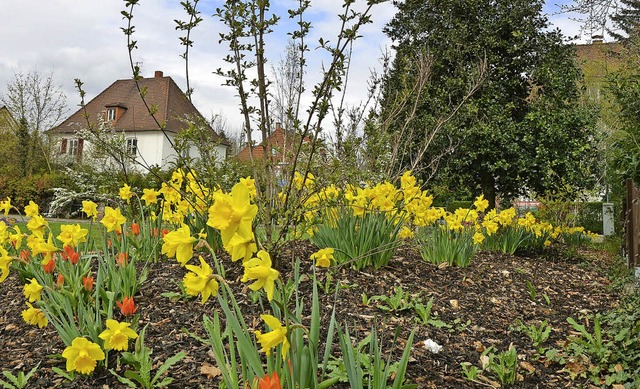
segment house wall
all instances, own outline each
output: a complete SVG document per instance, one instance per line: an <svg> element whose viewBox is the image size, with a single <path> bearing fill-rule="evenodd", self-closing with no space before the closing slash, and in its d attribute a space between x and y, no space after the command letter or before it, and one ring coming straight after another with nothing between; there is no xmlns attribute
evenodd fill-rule
<svg viewBox="0 0 640 389"><path fill-rule="evenodd" d="M126 132L126 139L137 139L137 153L136 160L148 166L159 166L163 169L168 169L174 164L177 158L177 154L163 133L159 131L147 131L143 132ZM59 161L63 163L72 163L78 159L77 156L68 154L69 147L65 154L60 153L62 146L62 138L67 139L67 143L72 139L78 139L78 137L72 134L60 135L56 134L52 139L54 146L55 153ZM96 168L120 168L115 162L109 159L90 162L87 158L93 153L91 142L85 141L83 143L81 160L87 162L94 163ZM216 162L223 161L226 157L226 146L217 144L216 149ZM193 145L189 150L189 156L196 159L200 157L197 146ZM138 164L134 164L130 167L139 172L144 173L146 168ZM167 134L173 143L175 134L168 132Z"/></svg>

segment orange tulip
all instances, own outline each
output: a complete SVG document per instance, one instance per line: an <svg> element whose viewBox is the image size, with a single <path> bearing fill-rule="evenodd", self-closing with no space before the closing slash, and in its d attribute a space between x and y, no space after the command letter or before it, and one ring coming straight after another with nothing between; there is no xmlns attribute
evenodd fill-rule
<svg viewBox="0 0 640 389"><path fill-rule="evenodd" d="M57 277L56 285L58 288L62 288L64 285L64 283L65 279L63 274L59 274Z"/></svg>
<svg viewBox="0 0 640 389"><path fill-rule="evenodd" d="M52 256L46 263L45 263L43 267L45 272L49 274L51 274L55 268L55 261Z"/></svg>
<svg viewBox="0 0 640 389"><path fill-rule="evenodd" d="M117 257L116 255L116 263L120 266L122 267L127 265L128 263L128 252L124 253L119 253Z"/></svg>
<svg viewBox="0 0 640 389"><path fill-rule="evenodd" d="M63 250L62 257L62 259L67 260L69 260L73 265L77 264L77 263L79 259L79 255L73 248L69 246L65 246Z"/></svg>
<svg viewBox="0 0 640 389"><path fill-rule="evenodd" d="M265 375L265 377L259 379L259 389L282 389L281 383L278 374L274 371L272 377L268 374Z"/></svg>
<svg viewBox="0 0 640 389"><path fill-rule="evenodd" d="M132 232L134 236L138 236L140 233L140 225L137 223L132 223L130 229L131 227L131 232Z"/></svg>
<svg viewBox="0 0 640 389"><path fill-rule="evenodd" d="M124 297L122 301L123 302L116 302L116 303L120 309L121 313L126 317L132 316L136 311L137 309L134 302L133 297Z"/></svg>
<svg viewBox="0 0 640 389"><path fill-rule="evenodd" d="M89 277L83 276L82 282L85 290L89 292L90 292L93 290L94 284L94 279L93 277Z"/></svg>

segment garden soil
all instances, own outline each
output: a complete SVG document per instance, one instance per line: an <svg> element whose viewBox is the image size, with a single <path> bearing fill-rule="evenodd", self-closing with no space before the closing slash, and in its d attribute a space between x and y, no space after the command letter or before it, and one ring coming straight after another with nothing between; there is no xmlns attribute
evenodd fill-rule
<svg viewBox="0 0 640 389"><path fill-rule="evenodd" d="M527 335L516 329L519 324L538 325L545 320L552 328L550 337L540 346L545 349L555 348L562 351L568 337L575 334L566 318L571 317L592 329L587 316L614 307L618 297L608 277L612 259L602 252L582 251L570 257L553 250L537 255L511 256L479 252L468 268L439 267L425 262L410 248L400 248L389 265L378 270L357 271L346 268L318 271L321 299L322 324L326 327L333 309L340 324L348 326L351 335L356 341L365 338L374 326L382 336L382 347L392 360L399 360L411 330L416 328L406 382L413 383L419 388L478 388L497 387L496 378L486 371L474 382L465 379L460 365L466 363L481 367L481 353L490 347L499 352L515 346L518 356L518 381L512 388L564 388L589 387L589 382L580 376L581 369L588 369L588 361L570 364L572 371L540 355ZM215 297L202 306L199 298L176 298L164 292L181 294L179 283L186 272L174 259L150 264L148 278L135 297L140 328L147 326L145 344L152 349L155 367L182 350L188 355L169 370L168 375L174 379L171 388L217 388L220 382L210 348L195 337L207 338L202 325L202 315L211 315L220 308ZM64 370L65 364L61 356L64 345L51 325L43 329L27 325L21 317L25 302L17 274L14 270L7 280L0 285L0 371L25 372L39 364L39 368L26 387L124 388L108 370L98 369L90 376L70 383L51 370L54 366ZM432 322L440 325L419 324L413 309L389 311L381 301L365 301L374 296L390 296L399 290L410 294L409 302L421 299L424 305L432 298ZM241 264L227 262L227 279L234 289L250 326L264 331L259 316L259 304L250 303L246 284L241 284ZM280 258L282 274L286 278L291 275L291 265L296 257L303 260L302 273L311 273L309 255L315 250L307 244L299 243L290 246ZM310 300L313 280L304 275L297 291ZM116 351L109 354L109 366L122 375L125 367L118 364ZM431 352L424 344L429 338L442 347L438 353ZM338 281L340 286L336 297L335 288ZM336 345L334 355L340 352Z"/></svg>

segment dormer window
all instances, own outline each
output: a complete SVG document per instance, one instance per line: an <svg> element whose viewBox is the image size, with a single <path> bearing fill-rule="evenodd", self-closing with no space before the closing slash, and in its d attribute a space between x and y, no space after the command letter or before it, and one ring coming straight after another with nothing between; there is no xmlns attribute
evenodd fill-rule
<svg viewBox="0 0 640 389"><path fill-rule="evenodd" d="M103 111L105 115L105 119L107 122L114 123L121 118L121 117L128 108L122 103L118 102L114 102L106 105L106 111Z"/></svg>
<svg viewBox="0 0 640 389"><path fill-rule="evenodd" d="M108 108L107 111L107 121L109 121L111 122L116 120L116 108L114 107L112 108Z"/></svg>

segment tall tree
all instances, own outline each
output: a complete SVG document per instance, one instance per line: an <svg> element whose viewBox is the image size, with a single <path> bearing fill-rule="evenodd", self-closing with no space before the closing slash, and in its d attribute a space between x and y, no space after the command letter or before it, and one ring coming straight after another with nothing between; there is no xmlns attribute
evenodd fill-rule
<svg viewBox="0 0 640 389"><path fill-rule="evenodd" d="M620 7L610 16L614 29L610 30L609 33L618 40L626 40L638 26L640 22L640 0L618 0L620 3Z"/></svg>
<svg viewBox="0 0 640 389"><path fill-rule="evenodd" d="M24 139L29 139L29 144L23 150L31 156L37 155L49 165L49 152L44 132L57 124L63 119L67 112L66 96L60 87L55 84L53 73L43 74L35 69L27 73L19 72L14 73L14 79L7 84L6 93L0 100L9 110L13 116L17 120L26 125L30 135ZM26 174L32 173L32 166L28 163Z"/></svg>
<svg viewBox="0 0 640 389"><path fill-rule="evenodd" d="M396 58L384 84L385 94L381 119L391 118L390 109L397 110L398 87L404 85L415 86L415 65L419 56L430 58L429 79L415 96L420 98L408 104L401 115L395 114L395 125L390 127L392 132L409 125L413 133L421 133L442 125L442 117L455 113L455 117L446 123L420 161L423 167L446 154L445 167L441 164L435 181L473 193L480 190L494 205L496 196L513 197L529 191L540 193L581 189L589 183L584 177L590 176L592 155L595 151L590 116L578 103L578 84L580 73L575 63L573 48L564 44L560 31L549 31L547 20L542 14L542 0L408 0L395 2L399 11L384 31L396 42ZM398 159L408 167L415 151L415 141ZM478 77L478 63L484 63L486 71L475 93L469 93Z"/></svg>
<svg viewBox="0 0 640 389"><path fill-rule="evenodd" d="M633 30L622 53L623 66L608 78L607 89L613 98L617 110L618 128L615 128L608 140L608 169L609 179L614 191L621 191L620 185L629 177L640 185L640 42L640 32Z"/></svg>

